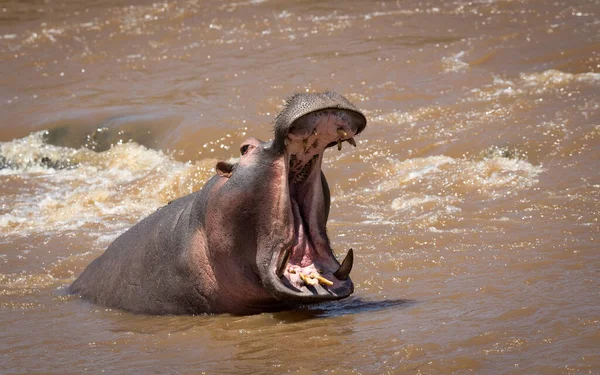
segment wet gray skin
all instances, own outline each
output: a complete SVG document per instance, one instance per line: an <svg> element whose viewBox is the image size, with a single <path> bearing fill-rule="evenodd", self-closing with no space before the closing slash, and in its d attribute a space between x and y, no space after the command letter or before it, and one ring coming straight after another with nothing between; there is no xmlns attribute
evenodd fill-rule
<svg viewBox="0 0 600 375"><path fill-rule="evenodd" d="M349 276L354 256L351 249L341 264L334 257L326 231L330 205L329 187L321 170L324 150L329 147L341 148L344 143L356 145L354 137L366 127L366 117L343 96L332 92L315 94L297 94L290 98L276 120L273 140L265 143L251 137L241 145L239 163L218 162L215 174L200 191L178 199L156 211L116 239L101 256L92 262L69 288L69 292L105 306L116 307L138 313L165 314L230 313L245 314L285 309L304 304L346 298L355 290Z"/></svg>

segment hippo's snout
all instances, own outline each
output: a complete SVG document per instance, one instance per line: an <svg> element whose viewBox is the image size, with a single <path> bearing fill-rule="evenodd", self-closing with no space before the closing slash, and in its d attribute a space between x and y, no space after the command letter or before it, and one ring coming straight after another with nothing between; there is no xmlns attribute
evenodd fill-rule
<svg viewBox="0 0 600 375"><path fill-rule="evenodd" d="M335 92L326 92L324 93L314 93L308 94L304 93L296 94L287 100L283 110L277 115L275 126L275 138L273 142L273 147L279 151L283 151L287 144L285 144L288 134L294 131L300 133L306 134L307 129L312 127L309 120L319 116L319 111L329 110L331 113L338 109L337 114L343 117L353 117L354 135L358 134L362 132L366 126L366 118L362 112L343 96ZM351 143L354 141L343 135L343 139ZM336 142L327 146L330 147L336 144Z"/></svg>

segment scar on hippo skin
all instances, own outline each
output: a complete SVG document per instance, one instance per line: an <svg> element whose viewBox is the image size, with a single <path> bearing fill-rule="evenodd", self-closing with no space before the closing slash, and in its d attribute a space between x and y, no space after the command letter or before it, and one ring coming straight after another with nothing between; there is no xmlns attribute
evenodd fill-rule
<svg viewBox="0 0 600 375"><path fill-rule="evenodd" d="M216 173L201 190L171 201L135 225L116 239L99 258L95 259L71 285L67 291L99 304L145 314L189 314L216 313L249 314L293 308L300 305L343 299L354 293L354 286L350 277L354 256L351 248L340 264L333 253L326 228L330 207L330 189L321 168L325 149L333 147L341 151L344 141L356 147L355 137L365 129L367 120L364 115L342 95L334 92L296 94L289 98L275 120L273 141L264 142L250 137L241 144L239 161L217 162Z"/></svg>

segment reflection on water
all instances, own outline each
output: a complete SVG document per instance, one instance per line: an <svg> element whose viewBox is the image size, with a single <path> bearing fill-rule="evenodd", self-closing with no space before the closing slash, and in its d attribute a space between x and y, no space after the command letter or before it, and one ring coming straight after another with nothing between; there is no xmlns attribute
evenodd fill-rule
<svg viewBox="0 0 600 375"><path fill-rule="evenodd" d="M366 301L357 297L349 297L348 299L333 303L325 303L294 310L290 311L285 311L273 314L274 318L286 323L292 323L304 320L311 319L335 317L352 314L357 314L380 311L390 309L400 309L409 307L418 302L411 300L403 299L375 301Z"/></svg>
<svg viewBox="0 0 600 375"><path fill-rule="evenodd" d="M598 282L597 276L600 197L598 170L600 99L599 10L595 1L517 2L488 1L287 3L272 1L209 3L194 0L156 3L140 1L125 5L108 0L92 2L8 2L0 6L0 113L0 333L1 372L218 373L534 373L555 374L600 372ZM347 300L252 316L142 316L97 306L64 294L63 289L125 229L171 200L198 189L212 176L216 162L238 156L239 145L247 136L270 139L273 119L289 94L300 91L339 90L367 114L370 126L356 139L359 147L327 150L323 168L333 192L328 232L336 254L355 249L355 295Z"/></svg>

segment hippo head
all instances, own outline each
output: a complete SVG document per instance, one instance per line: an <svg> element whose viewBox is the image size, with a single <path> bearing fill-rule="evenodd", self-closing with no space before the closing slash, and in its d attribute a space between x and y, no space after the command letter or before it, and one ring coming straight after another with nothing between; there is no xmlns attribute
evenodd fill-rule
<svg viewBox="0 0 600 375"><path fill-rule="evenodd" d="M228 198L227 216L231 222L237 220L234 243L242 243L243 254L232 254L233 262L243 265L245 272L252 272L259 281L262 289L281 303L294 304L311 303L348 297L354 290L353 284L349 276L353 261L353 253L351 248L341 264L335 258L328 239L326 228L330 204L329 188L321 169L325 149L332 147L340 150L344 141L356 147L354 137L366 127L366 117L342 95L331 92L325 93L297 94L290 98L276 119L273 140L265 143L252 137L241 144L241 159L235 164L221 162L217 164L217 172L222 177L218 184L222 192L217 195Z"/></svg>

